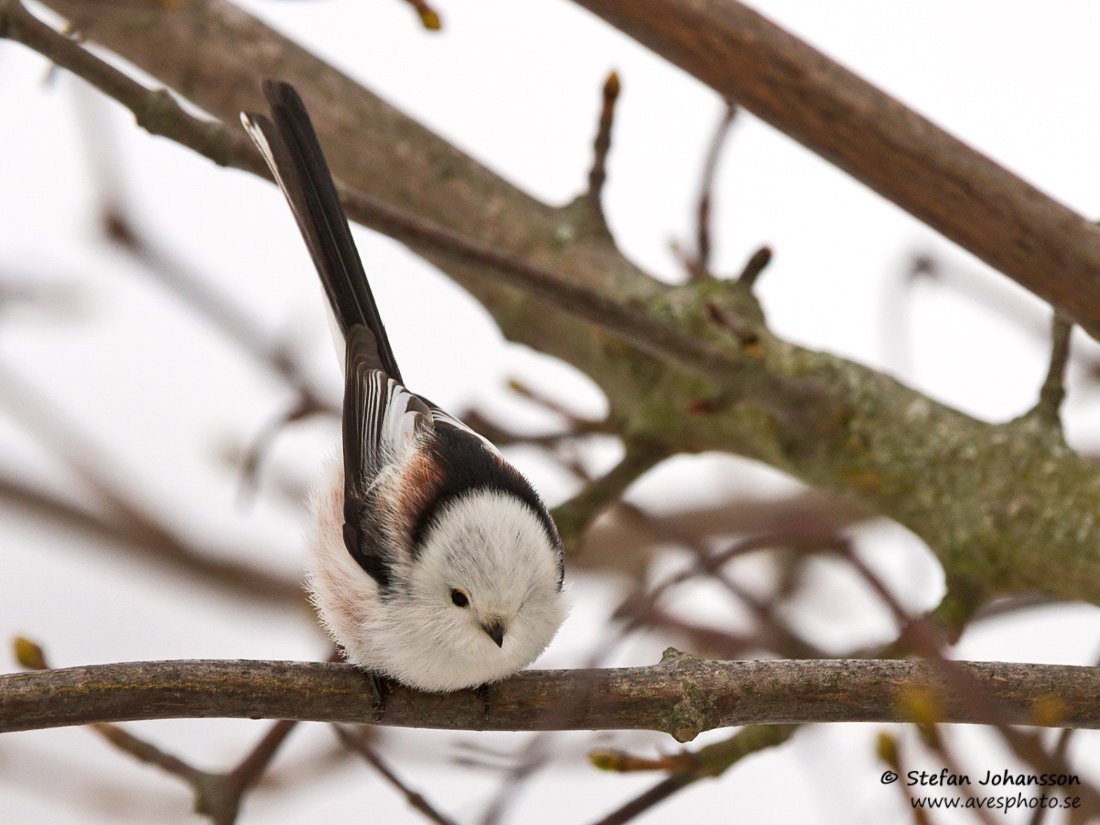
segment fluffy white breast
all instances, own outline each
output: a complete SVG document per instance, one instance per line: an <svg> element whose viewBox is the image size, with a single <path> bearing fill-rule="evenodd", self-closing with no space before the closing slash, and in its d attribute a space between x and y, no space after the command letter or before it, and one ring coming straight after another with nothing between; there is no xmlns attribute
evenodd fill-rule
<svg viewBox="0 0 1100 825"><path fill-rule="evenodd" d="M415 678L438 691L476 686L509 676L534 661L552 640L567 612L566 600L559 587L559 563L554 544L532 509L512 494L483 489L472 491L448 504L437 517L411 567L408 597L400 607L402 626L415 632L407 641L418 654ZM504 628L503 644L498 647L485 630L497 622ZM461 590L470 602L463 608L452 603L453 590Z"/></svg>
<svg viewBox="0 0 1100 825"><path fill-rule="evenodd" d="M566 600L559 588L559 570L555 547L538 517L518 498L498 491L474 490L442 508L411 565L399 567L392 593L383 599L374 580L353 560L343 545L342 482L314 498L317 523L308 578L312 599L328 632L346 650L349 661L425 690L446 691L475 687L504 678L531 664L552 640L567 612ZM499 622L504 628L503 645L497 646L484 627ZM467 607L459 607L452 601L452 591L458 589L470 599Z"/></svg>

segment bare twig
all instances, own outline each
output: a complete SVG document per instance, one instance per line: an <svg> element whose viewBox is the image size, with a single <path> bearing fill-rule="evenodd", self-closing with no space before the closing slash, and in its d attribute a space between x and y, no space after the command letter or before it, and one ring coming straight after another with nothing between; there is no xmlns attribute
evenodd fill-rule
<svg viewBox="0 0 1100 825"><path fill-rule="evenodd" d="M498 790L491 799L480 821L480 825L497 825L503 821L508 810L513 804L528 781L547 765L553 754L551 746L555 736L552 732L540 731L532 736L517 757L515 764L507 770Z"/></svg>
<svg viewBox="0 0 1100 825"><path fill-rule="evenodd" d="M582 429L600 425L606 428L606 432L616 432L609 423L583 417L557 399L537 389L518 379L512 378L507 383L508 389L523 398L565 419L569 427Z"/></svg>
<svg viewBox="0 0 1100 825"><path fill-rule="evenodd" d="M890 769L896 775L902 777L907 776L906 763L902 754L900 744L896 737L886 732L880 732L877 739L877 752L879 757ZM915 804L914 797L907 782L903 781L894 782L909 805L914 825L931 825L931 821L924 809Z"/></svg>
<svg viewBox="0 0 1100 825"><path fill-rule="evenodd" d="M297 725L297 721L284 719L274 722L265 734L242 760L227 776L230 783L240 794L257 783L270 764L282 744Z"/></svg>
<svg viewBox="0 0 1100 825"><path fill-rule="evenodd" d="M239 499L246 501L254 494L258 483L260 465L279 433L288 425L319 413L335 413L332 408L317 401L315 397L308 393L301 393L287 409L273 417L261 430L243 456L239 489Z"/></svg>
<svg viewBox="0 0 1100 825"><path fill-rule="evenodd" d="M597 133L594 143L593 163L589 175L586 196L593 208L593 212L606 225L602 205L602 193L606 178L606 164L611 145L611 134L614 118L615 105L621 89L620 79L617 72L612 71L605 81L602 92L602 104Z"/></svg>
<svg viewBox="0 0 1100 825"><path fill-rule="evenodd" d="M911 366L912 356L911 323L914 286L922 280L933 280L939 278L939 264L932 255L919 250L910 255L904 265L890 271L884 282L880 297L881 307L879 322L881 348L887 363L900 374L906 374Z"/></svg>
<svg viewBox="0 0 1100 825"><path fill-rule="evenodd" d="M204 771L195 768L176 757L162 750L157 746L128 732L122 728L110 723L101 723L88 726L117 749L128 754L139 761L159 768L168 774L178 777L197 790L199 786L207 776Z"/></svg>
<svg viewBox="0 0 1100 825"><path fill-rule="evenodd" d="M256 322L249 312L185 267L174 257L138 230L130 216L111 203L106 203L103 218L104 231L107 237L136 260L145 271L195 313L209 322L229 340L293 389L299 397L301 406L314 410L339 414L338 406L324 400L324 391L312 383L288 352L287 347L271 338Z"/></svg>
<svg viewBox="0 0 1100 825"><path fill-rule="evenodd" d="M924 251L912 254L907 270L891 277L883 294L883 313L887 320L883 327L883 351L888 354L888 362L903 370L908 364L909 314L907 310L911 287L920 280L928 281L966 298L982 311L995 313L1032 338L1047 344L1052 344L1051 324L1029 298L1002 280L983 272L960 265L948 265ZM1100 374L1100 359L1089 350L1078 348L1071 352L1070 363L1078 365L1082 374L1094 382Z"/></svg>
<svg viewBox="0 0 1100 825"><path fill-rule="evenodd" d="M112 534L156 561L184 570L206 581L235 591L281 602L294 601L305 604L300 586L283 578L241 563L221 559L218 552L193 547L138 502L105 470L113 463L97 450L93 439L84 433L58 409L41 396L36 389L11 370L0 365L0 401L31 431L38 435L92 492L107 511L107 516L95 515L58 497L32 489L18 481L0 479L0 495L62 516L70 523L93 527L102 534Z"/></svg>
<svg viewBox="0 0 1100 825"><path fill-rule="evenodd" d="M646 623L647 615L663 592L674 583L678 584L693 576L709 576L720 584L755 616L764 634L759 646L791 658L825 658L825 653L793 630L778 615L773 604L756 597L722 572L722 568L735 557L765 547L798 547L803 550L809 536L793 533L759 536L737 542L725 552L713 555L700 541L668 529L660 520L653 518L640 508L624 505L635 516L667 539L687 547L695 556L694 569L671 578L640 598L630 600L631 624ZM835 544L835 537L821 537L815 550Z"/></svg>
<svg viewBox="0 0 1100 825"><path fill-rule="evenodd" d="M0 475L0 502L36 515L54 528L67 527L80 531L84 536L94 539L96 548L109 548L120 542L126 550L205 584L229 590L237 597L243 596L283 607L291 607L305 605L300 582L249 565L219 558L214 554L180 543L176 538L150 535L119 519L94 512L54 494L27 485L23 480Z"/></svg>
<svg viewBox="0 0 1100 825"><path fill-rule="evenodd" d="M614 771L647 769L672 770L668 778L599 821L598 825L622 825L675 793L704 778L716 778L742 759L754 753L780 745L792 736L797 727L790 725L762 725L742 728L726 740L709 745L694 753L687 753L668 759L655 761L652 767L640 767L641 760L618 752L593 752L589 758L597 768Z"/></svg>
<svg viewBox="0 0 1100 825"><path fill-rule="evenodd" d="M692 579L719 571L733 559L749 553L780 547L792 548L802 552L825 546L836 528L831 524L823 524L821 531L807 531L804 535L782 529L777 525L765 532L735 541L723 551L697 556L691 568L670 576L644 593L634 595L618 608L615 614L617 618L629 616L636 617L633 621L640 621L652 612L660 598L670 589ZM663 538L672 535L681 536L697 544L702 537L688 533L689 522L682 520L649 516L650 520L660 523L659 533ZM811 523L809 511L803 523Z"/></svg>
<svg viewBox="0 0 1100 825"><path fill-rule="evenodd" d="M93 723L88 726L116 748L141 762L155 766L187 783L195 795L195 808L198 813L209 816L214 825L232 825L236 821L243 798L263 774L280 746L298 722L281 720L274 724L248 755L233 770L223 773L214 773L198 769L151 743L111 723ZM21 666L34 671L46 670L50 667L41 646L22 637L13 640L14 655Z"/></svg>
<svg viewBox="0 0 1100 825"><path fill-rule="evenodd" d="M642 628L652 631L661 631L676 639L684 639L685 646L703 656L724 660L755 659L762 653L770 650L769 641L760 633L743 633L711 627L677 617L658 607L654 607L637 619L624 626L621 631L624 635Z"/></svg>
<svg viewBox="0 0 1100 825"><path fill-rule="evenodd" d="M1038 593L1033 593L996 599L982 603L973 613L971 617L972 622L985 621L1002 616L1037 607L1049 606L1055 601Z"/></svg>
<svg viewBox="0 0 1100 825"><path fill-rule="evenodd" d="M83 307L82 292L75 282L70 281L49 283L42 283L41 275L29 273L15 273L5 270L0 276L0 313L5 313L14 308L30 308L40 311L45 315L67 318L78 316Z"/></svg>
<svg viewBox="0 0 1100 825"><path fill-rule="evenodd" d="M689 274L695 280L711 277L710 264L712 245L711 215L714 185L721 152L737 114L737 107L730 102L713 136L705 158L700 187L696 219L696 255L689 268Z"/></svg>
<svg viewBox="0 0 1100 825"><path fill-rule="evenodd" d="M1052 770L1057 773L1072 773L1071 769L1062 756L1046 751L1037 734L1019 730L1011 719L1006 707L1000 699L992 694L964 667L960 667L958 662L947 659L942 652L945 642L939 629L925 619L911 617L886 586L849 546L842 544L834 550L853 567L878 595L900 624L901 634L898 644L903 650L908 645L924 656L945 682L982 719L981 724L993 726L1018 758L1040 771ZM918 691L901 697L901 703L909 709L910 721L929 727L936 722L936 699ZM1100 815L1100 790L1087 784L1080 788L1083 809L1091 815ZM1055 695L1033 708L1037 718L1048 716L1056 718L1061 712L1060 698Z"/></svg>
<svg viewBox="0 0 1100 825"><path fill-rule="evenodd" d="M424 0L405 0L416 12L424 29L431 31L438 31L442 29L442 22L438 13Z"/></svg>
<svg viewBox="0 0 1100 825"><path fill-rule="evenodd" d="M217 122L200 120L187 114L167 90L150 90L82 47L79 42L53 29L28 12L20 0L0 0L0 37L19 42L49 57L55 64L76 74L106 94L130 108L140 125L152 134L164 136L184 145L222 165L232 166L266 176L266 165L257 152L243 139L228 138L228 132Z"/></svg>
<svg viewBox="0 0 1100 825"><path fill-rule="evenodd" d="M427 801L423 795L409 788L367 743L363 738L352 733L339 725L333 725L334 730L342 743L360 756L372 766L383 778L403 795L410 806L438 825L454 825L454 821L441 813Z"/></svg>
<svg viewBox="0 0 1100 825"><path fill-rule="evenodd" d="M257 434L243 459L239 491L242 502L250 499L257 485L260 464L280 432L289 424L317 414L339 415L339 406L326 400L324 391L310 380L283 344L271 341L247 311L191 273L174 258L137 231L129 216L124 212L117 187L112 189L117 202L107 201L104 205L104 227L107 237L129 254L162 285L166 287L187 306L209 322L258 362L287 383L297 396L289 408L272 419Z"/></svg>
<svg viewBox="0 0 1100 825"><path fill-rule="evenodd" d="M1053 305L1062 309L1095 338L1100 333L1100 231L1086 219L1052 199L736 0L575 0L649 48L808 147Z"/></svg>
<svg viewBox="0 0 1100 825"><path fill-rule="evenodd" d="M752 288L760 275L771 262L773 255L771 248L767 246L762 246L747 260L737 278L737 282Z"/></svg>
<svg viewBox="0 0 1100 825"><path fill-rule="evenodd" d="M796 409L820 408L825 399L818 394L762 371L758 362L727 349L719 349L600 292L572 283L551 271L341 184L337 185L349 215L358 222L420 250L479 265L502 284L519 288L603 329L638 350L693 374L714 380L722 386L752 392L765 402L783 397ZM238 168L271 179L266 166L243 132L190 116L166 90L149 90L27 12L19 0L0 0L0 36L22 43L82 77L133 111L139 124L153 134L168 137L223 165Z"/></svg>
<svg viewBox="0 0 1100 825"><path fill-rule="evenodd" d="M697 780L688 772L679 772L672 774L652 788L600 820L596 825L620 825L632 819L673 795Z"/></svg>
<svg viewBox="0 0 1100 825"><path fill-rule="evenodd" d="M583 417L551 397L513 378L507 382L508 388L522 397L552 413L565 419L566 429L559 432L531 435L517 432L508 427L497 424L476 409L465 412L460 416L465 423L498 446L520 444L552 449L582 437L598 434L618 435L614 422Z"/></svg>
<svg viewBox="0 0 1100 825"><path fill-rule="evenodd" d="M552 513L563 540L570 551L575 551L583 547L580 540L584 531L594 518L610 505L619 500L631 485L669 454L657 444L631 442L626 445L626 451L622 460L604 476L588 484L575 496L555 508Z"/></svg>
<svg viewBox="0 0 1100 825"><path fill-rule="evenodd" d="M1041 389L1035 412L1054 423L1060 428L1059 413L1066 394L1064 383L1066 367L1070 353L1070 342L1073 322L1060 312L1055 311L1051 323L1051 352L1048 372Z"/></svg>
<svg viewBox="0 0 1100 825"><path fill-rule="evenodd" d="M810 526L821 536L830 535L860 522L869 515L853 502L835 499L813 491L807 490L785 498L775 498L741 495L720 504L689 507L652 516L662 522L664 528L699 541L738 535L757 537L789 534L791 525ZM665 539L657 537L648 526L640 524L625 511L613 509L594 523L585 534L584 551L571 560L571 565L588 570L612 569L630 576L641 585L650 558L657 549L668 543Z"/></svg>
<svg viewBox="0 0 1100 825"><path fill-rule="evenodd" d="M588 436L600 434L613 435L614 431L606 422L590 422L577 427L571 427L565 431L537 434L525 434L494 422L476 409L461 414L460 418L470 427L499 447L514 445L527 445L551 450L564 444Z"/></svg>

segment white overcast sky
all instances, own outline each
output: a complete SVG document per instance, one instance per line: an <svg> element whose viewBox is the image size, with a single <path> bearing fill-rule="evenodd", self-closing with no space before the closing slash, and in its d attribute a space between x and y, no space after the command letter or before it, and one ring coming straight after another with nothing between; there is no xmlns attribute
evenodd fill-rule
<svg viewBox="0 0 1100 825"><path fill-rule="evenodd" d="M44 85L47 63L20 46L0 45L0 276L74 288L73 309L62 319L28 309L7 312L0 323L0 379L16 372L80 424L142 501L193 538L228 537L248 560L294 575L302 559L302 513L267 496L248 512L235 506L236 477L216 459L227 444L245 442L286 402L286 392L97 236L97 193L80 124L103 116L119 148L129 204L149 233L196 272L250 308L267 329L299 340L313 370L339 392L314 274L285 204L270 185L142 133L118 106L96 107L96 97L66 75ZM566 0L438 2L446 30L428 35L401 0L246 0L240 4L308 47L534 196L559 205L584 186L604 76L615 68L622 80L605 196L610 225L624 253L664 280L682 278L669 241L690 239L702 155L723 106L715 94ZM934 398L989 421L1007 420L1033 404L1045 369L1047 308L1014 285L775 130L746 114L737 123L717 179L716 269L732 273L763 242L776 251L759 289L773 330L791 340L887 370ZM1100 217L1100 7L1084 2L805 0L758 0L752 6L1059 200L1090 217ZM163 658L317 658L326 648L309 619L224 601L22 514L0 512L0 642L19 632L43 641L56 665ZM457 410L474 403L533 424L546 423L500 388L514 374L561 394L590 415L603 410L599 391L569 368L504 343L482 309L441 275L387 239L355 230L398 355L412 387ZM894 790L881 788L870 726L805 730L786 748L746 762L720 782L703 783L638 822L720 816L731 821L834 823L907 821ZM0 821L37 823L196 822L184 787L107 749L86 731L67 730L0 737ZM247 803L242 823L420 821L364 766L350 764L319 779L308 794L274 790ZM1100 620L1094 607L1048 609L975 629L957 650L960 657L1088 664L1100 650ZM496 779L449 764L459 742L511 749L519 739L402 732L390 735L392 760L405 777L463 822L474 820ZM594 821L655 779L596 775L581 756L590 739L566 737L563 761L519 799L516 822ZM638 487L636 501L661 507L752 489L786 491L793 485L772 471L729 458L705 456L671 462ZM915 608L934 605L942 587L937 567L917 538L884 524L862 536L862 550ZM205 768L230 765L262 728L259 722L182 721L133 726ZM798 617L825 644L886 638L890 627L871 600L854 598L823 569L821 594ZM80 484L25 425L0 405L0 464L79 496ZM906 318L887 306L913 252L930 252L992 301L1018 307L1023 323L1011 322L969 295L926 285L917 288ZM614 583L575 582L577 609L541 665L575 665L591 647L589 626L613 604ZM296 428L279 441L271 461L310 484L336 448L336 427L319 423ZM1067 419L1071 443L1094 452L1100 445L1096 395L1071 374ZM329 732L315 725L294 735L274 774L284 779L329 745ZM569 495L572 483L550 464L523 453L517 457L551 502ZM976 733L956 734L975 774L1013 764ZM673 748L671 739L638 735L606 739L636 749ZM1073 755L1100 776L1095 737L1081 735ZM619 661L655 662L661 644L641 639ZM589 457L596 470L615 460L615 448L604 444Z"/></svg>

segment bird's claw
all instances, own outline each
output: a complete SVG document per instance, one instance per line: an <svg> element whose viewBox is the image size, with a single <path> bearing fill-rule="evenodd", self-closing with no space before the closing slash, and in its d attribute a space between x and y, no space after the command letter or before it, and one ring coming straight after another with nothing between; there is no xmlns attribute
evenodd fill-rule
<svg viewBox="0 0 1100 825"><path fill-rule="evenodd" d="M392 687L390 680L373 672L367 672L368 681L374 700L374 711L375 715L373 721L376 724L381 722L385 714L386 706L388 697L392 694Z"/></svg>
<svg viewBox="0 0 1100 825"><path fill-rule="evenodd" d="M491 704L489 694L490 686L488 683L484 683L477 688L477 698L483 704L484 718L487 722L490 717Z"/></svg>

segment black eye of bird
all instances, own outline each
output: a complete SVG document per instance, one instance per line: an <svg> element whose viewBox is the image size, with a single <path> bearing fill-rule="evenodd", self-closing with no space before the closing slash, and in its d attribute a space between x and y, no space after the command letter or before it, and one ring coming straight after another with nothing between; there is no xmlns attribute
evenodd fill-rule
<svg viewBox="0 0 1100 825"><path fill-rule="evenodd" d="M452 589L451 594L452 603L459 607L467 607L469 604L469 600L466 594L462 590L456 589Z"/></svg>

